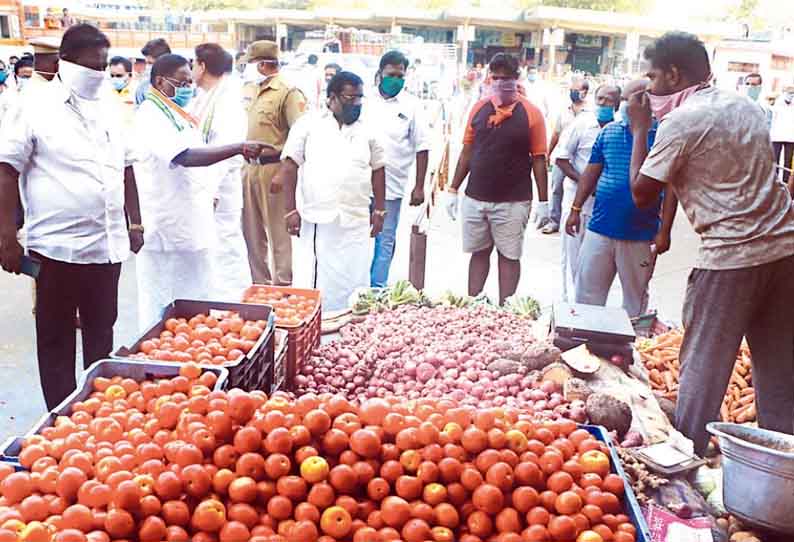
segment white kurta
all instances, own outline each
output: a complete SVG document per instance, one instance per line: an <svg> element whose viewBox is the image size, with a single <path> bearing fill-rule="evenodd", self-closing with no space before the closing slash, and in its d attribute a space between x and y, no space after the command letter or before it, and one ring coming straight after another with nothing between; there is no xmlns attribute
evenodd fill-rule
<svg viewBox="0 0 794 542"><path fill-rule="evenodd" d="M291 158L301 167L297 189L298 209L303 221L300 235L293 245L293 261L294 283L297 287L320 288L322 295L324 309L332 311L347 308L349 296L358 288L369 286L369 271L374 246L369 231L369 206L372 195L371 180L373 171L384 167L384 149L368 125L360 120L353 124L340 127L331 112L308 112L292 127L281 158Z"/></svg>
<svg viewBox="0 0 794 542"><path fill-rule="evenodd" d="M217 300L235 302L240 300L243 292L252 282L247 249L242 229L242 209L243 205L242 176L243 158L235 157L219 163L210 168L212 178L218 182L215 197L214 217L216 238L212 251L212 277L211 296ZM204 143L214 146L238 143L245 140L247 132L247 122L238 83L225 77L212 91L198 94L192 112L199 120Z"/></svg>
<svg viewBox="0 0 794 542"><path fill-rule="evenodd" d="M138 256L136 270L138 286L139 324L142 330L159 317L164 306L177 298L206 299L210 297L211 249L214 244L213 187L207 168L186 168L173 163L173 159L187 149L203 146L199 131L176 115L177 125L153 103L147 100L142 103L136 114L136 135L138 142L139 160L136 165L142 219L145 230L145 244Z"/></svg>

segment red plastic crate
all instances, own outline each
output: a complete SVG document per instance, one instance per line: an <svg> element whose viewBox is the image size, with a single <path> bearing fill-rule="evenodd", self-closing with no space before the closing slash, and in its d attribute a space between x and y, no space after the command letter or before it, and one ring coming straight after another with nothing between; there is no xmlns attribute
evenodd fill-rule
<svg viewBox="0 0 794 542"><path fill-rule="evenodd" d="M288 372L287 367L288 339L288 331L281 329L276 329L274 333L274 355L273 384L271 388L270 393L281 390L286 390L286 380Z"/></svg>
<svg viewBox="0 0 794 542"><path fill-rule="evenodd" d="M321 338L322 311L321 306L321 291L313 289L300 289L296 288L255 284L246 289L242 296L243 303L255 303L250 296L257 290L277 292L286 295L300 295L316 300L315 310L298 325L288 325L276 322L276 327L288 331L288 342L286 362L284 384L281 388L290 391L294 390L294 379L303 362L309 358L313 350L319 346ZM274 383L279 380L275 377ZM277 365L275 371L279 370Z"/></svg>

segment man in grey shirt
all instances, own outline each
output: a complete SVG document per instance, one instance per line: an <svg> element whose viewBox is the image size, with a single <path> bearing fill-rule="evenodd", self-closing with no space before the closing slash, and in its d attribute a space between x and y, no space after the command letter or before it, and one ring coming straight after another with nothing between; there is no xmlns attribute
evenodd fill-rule
<svg viewBox="0 0 794 542"><path fill-rule="evenodd" d="M682 322L686 330L681 351L681 380L676 413L676 427L695 442L695 452L702 454L709 443L705 423L717 420L742 338L746 337L752 353L755 406L760 427L788 433L794 430L794 231L794 213L788 188L777 180L765 114L756 104L737 94L709 86L711 70L705 46L695 35L670 31L645 50L645 56L650 62L648 91L632 94L628 108L633 137L631 168L632 195L638 208L654 205L665 186L671 187L701 240L698 260L689 278ZM648 151L646 144L652 114L660 121L654 146Z"/></svg>

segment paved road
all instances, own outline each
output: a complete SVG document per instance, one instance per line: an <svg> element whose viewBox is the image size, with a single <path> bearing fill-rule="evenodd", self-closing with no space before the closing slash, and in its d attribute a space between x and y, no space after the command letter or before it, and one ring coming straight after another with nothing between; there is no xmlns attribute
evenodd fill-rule
<svg viewBox="0 0 794 542"><path fill-rule="evenodd" d="M35 335L32 312L31 281L24 277L12 276L0 271L0 291L3 297L0 306L0 347L0 441L11 435L24 433L44 412L44 403L39 389L35 350ZM697 238L680 212L674 232L673 249L659 260L652 284L651 307L656 308L665 319L678 321L688 272L694 260ZM458 229L440 209L433 217L428 237L428 251L426 289L433 297L451 289L454 293L466 293L468 258L460 252L460 238ZM535 296L545 308L560 296L560 235L545 236L532 230L527 235L519 293ZM123 267L121 279L118 322L115 330L116 346L128 344L137 334L137 306L134 258ZM391 280L407 278L409 231L416 211L405 206L403 213ZM497 298L496 263L494 258L491 276L486 286L486 293L492 298ZM620 292L617 284L610 296L610 304L620 304Z"/></svg>

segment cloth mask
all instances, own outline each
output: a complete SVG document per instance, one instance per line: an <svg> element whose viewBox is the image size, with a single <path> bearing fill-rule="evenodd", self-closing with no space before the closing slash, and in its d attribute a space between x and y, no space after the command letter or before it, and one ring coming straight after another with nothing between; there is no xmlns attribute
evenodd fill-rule
<svg viewBox="0 0 794 542"><path fill-rule="evenodd" d="M5 71L0 71L0 84L4 84L6 82L8 75L9 74Z"/></svg>
<svg viewBox="0 0 794 542"><path fill-rule="evenodd" d="M505 80L494 80L491 86L491 94L493 100L498 107L511 104L516 101L518 92L517 81L513 79L507 79Z"/></svg>
<svg viewBox="0 0 794 542"><path fill-rule="evenodd" d="M611 106L602 105L604 106L598 106L596 112L596 116L599 123L603 124L611 122L614 120L614 108Z"/></svg>
<svg viewBox="0 0 794 542"><path fill-rule="evenodd" d="M757 101L760 96L762 89L761 85L756 86L746 86L746 93L749 98L754 101Z"/></svg>
<svg viewBox="0 0 794 542"><path fill-rule="evenodd" d="M405 82L404 78L389 76L384 76L379 85L380 92L385 96L389 98L393 98L401 92L404 86Z"/></svg>
<svg viewBox="0 0 794 542"><path fill-rule="evenodd" d="M30 78L31 77L16 77L16 87L18 91L21 91L26 85Z"/></svg>
<svg viewBox="0 0 794 542"><path fill-rule="evenodd" d="M660 121L668 114L675 109L679 107L691 96L698 90L704 86L701 82L669 95L656 95L649 93L647 94L650 102L650 107L654 117Z"/></svg>
<svg viewBox="0 0 794 542"><path fill-rule="evenodd" d="M61 59L59 63L59 74L61 79L71 92L80 98L88 100L97 100L99 92L105 80L105 75L104 71L95 70L73 63Z"/></svg>
<svg viewBox="0 0 794 542"><path fill-rule="evenodd" d="M125 79L121 78L112 78L111 81L112 86L113 86L116 91L120 91L127 87L127 82Z"/></svg>
<svg viewBox="0 0 794 542"><path fill-rule="evenodd" d="M351 125L355 123L359 118L361 113L362 108L362 104L349 104L343 103L342 108L341 119L344 125Z"/></svg>
<svg viewBox="0 0 794 542"><path fill-rule="evenodd" d="M577 103L581 101L581 94L580 90L576 89L571 89L569 93L570 99L573 103Z"/></svg>

